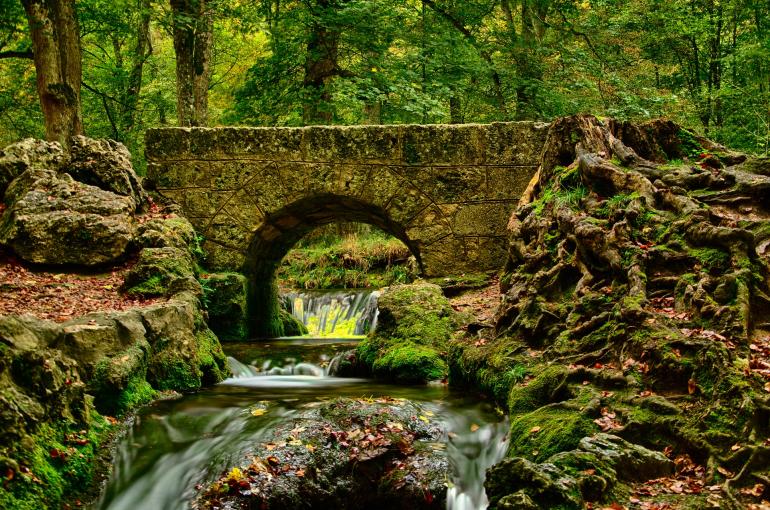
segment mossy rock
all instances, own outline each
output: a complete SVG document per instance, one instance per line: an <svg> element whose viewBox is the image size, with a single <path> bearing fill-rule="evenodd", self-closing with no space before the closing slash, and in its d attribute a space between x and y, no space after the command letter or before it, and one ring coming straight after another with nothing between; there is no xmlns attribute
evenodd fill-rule
<svg viewBox="0 0 770 510"><path fill-rule="evenodd" d="M186 251L193 252L197 249L197 240L195 231L192 225L186 218L178 216L173 216L169 218L154 218L140 225L138 229L138 235L135 242L143 248L175 248Z"/></svg>
<svg viewBox="0 0 770 510"><path fill-rule="evenodd" d="M16 475L0 486L0 508L18 510L40 510L64 508L95 498L100 488L94 481L97 471L106 467L102 465L101 446L112 431L111 425L95 412L87 423L74 423L66 421L58 421L42 424L37 431L12 447L14 451L0 450L0 466L5 474L10 470ZM26 473L19 472L19 466L25 466Z"/></svg>
<svg viewBox="0 0 770 510"><path fill-rule="evenodd" d="M566 382L569 370L563 366L556 365L545 368L525 386L512 386L508 399L508 410L512 413L530 412L551 402L563 400L567 393Z"/></svg>
<svg viewBox="0 0 770 510"><path fill-rule="evenodd" d="M105 358L96 364L89 388L94 396L94 404L99 412L110 415L121 415L143 404L150 402L156 395L155 391L146 380L147 368L151 348L145 340L140 343L132 346L125 351L110 358Z"/></svg>
<svg viewBox="0 0 770 510"><path fill-rule="evenodd" d="M170 296L189 284L196 288L200 293L200 287L194 279L195 273L195 268L189 252L176 248L167 247L163 248L145 248L140 253L139 259L126 276L123 287L126 294L130 296L152 297L163 296Z"/></svg>
<svg viewBox="0 0 770 510"><path fill-rule="evenodd" d="M221 340L244 340L248 338L247 307L247 292L248 280L244 275L237 273L213 273L200 276L200 280L204 294L203 299L207 309L209 318L209 325Z"/></svg>
<svg viewBox="0 0 770 510"><path fill-rule="evenodd" d="M409 342L405 342L390 347L374 361L372 368L373 372L376 377L395 381L401 383L423 383L427 381L438 380L446 377L448 370L447 363L439 353L434 349Z"/></svg>
<svg viewBox="0 0 770 510"><path fill-rule="evenodd" d="M571 450L577 447L581 439L596 432L598 427L591 420L575 410L565 409L557 407L543 407L529 413L512 417L511 426L509 454L513 456L520 456L540 462L559 452Z"/></svg>
<svg viewBox="0 0 770 510"><path fill-rule="evenodd" d="M278 312L283 332L282 336L300 336L309 334L308 328L288 311L282 308Z"/></svg>
<svg viewBox="0 0 770 510"><path fill-rule="evenodd" d="M447 377L448 373L446 354L452 334L461 325L461 318L454 312L439 286L423 282L408 285L399 285L384 289L378 301L379 315L376 330L364 341L360 343L357 352L360 361L370 368L375 377L407 383L421 383Z"/></svg>

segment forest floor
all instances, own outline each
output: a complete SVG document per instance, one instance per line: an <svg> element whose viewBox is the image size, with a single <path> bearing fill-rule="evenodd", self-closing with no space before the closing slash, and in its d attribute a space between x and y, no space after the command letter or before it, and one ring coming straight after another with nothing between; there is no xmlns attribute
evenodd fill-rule
<svg viewBox="0 0 770 510"><path fill-rule="evenodd" d="M141 299L128 297L120 292L126 275L135 261L129 260L118 266L111 267L103 271L87 272L65 272L43 268L33 267L22 263L12 255L0 250L0 291L2 295L0 302L0 314L32 315L38 318L58 322L64 322L92 312L103 311L119 311L151 304L157 301L153 299Z"/></svg>

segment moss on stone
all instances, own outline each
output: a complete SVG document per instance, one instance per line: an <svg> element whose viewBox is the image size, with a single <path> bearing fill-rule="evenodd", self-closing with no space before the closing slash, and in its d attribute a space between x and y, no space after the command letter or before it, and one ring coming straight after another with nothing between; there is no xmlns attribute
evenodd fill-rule
<svg viewBox="0 0 770 510"><path fill-rule="evenodd" d="M127 295L148 297L157 296L170 296L174 282L193 278L195 274L195 267L189 253L177 248L165 247L167 248L145 248L140 253L139 260L126 276L123 289Z"/></svg>
<svg viewBox="0 0 770 510"><path fill-rule="evenodd" d="M448 373L446 353L451 335L461 322L458 315L454 312L438 286L421 282L416 284L395 286L384 290L377 303L380 311L376 330L357 348L358 357L377 377L410 383L423 382L446 377Z"/></svg>
<svg viewBox="0 0 770 510"><path fill-rule="evenodd" d="M308 328L285 309L281 308L279 311L279 316L282 324L283 332L283 336L298 336L307 335L309 332Z"/></svg>
<svg viewBox="0 0 770 510"><path fill-rule="evenodd" d="M543 407L532 412L514 417L511 424L509 455L524 457L533 461L541 462L559 452L575 449L582 438L597 432L596 426L592 421L576 411L554 407Z"/></svg>
<svg viewBox="0 0 770 510"><path fill-rule="evenodd" d="M98 411L110 415L122 415L138 406L150 402L157 394L146 380L149 346L146 342L142 345L134 345L123 352L109 358L105 358L96 364L89 386L94 396L94 403Z"/></svg>
<svg viewBox="0 0 770 510"><path fill-rule="evenodd" d="M390 347L374 361L372 368L375 376L403 383L422 383L426 381L437 380L446 377L448 370L447 363L436 350L407 341Z"/></svg>
<svg viewBox="0 0 770 510"><path fill-rule="evenodd" d="M13 446L14 451L0 451L0 462L4 475L10 469L14 474L13 479L7 478L0 488L0 508L18 510L41 510L62 508L79 500L88 500L94 497L98 490L94 483L94 475L98 465L99 448L112 429L108 422L93 411L89 423L77 424L61 421L42 424L33 435ZM13 461L7 460L6 455L12 457Z"/></svg>
<svg viewBox="0 0 770 510"><path fill-rule="evenodd" d="M209 325L217 334L219 338L226 341L231 340L244 340L248 338L247 307L247 294L248 282L244 275L237 273L213 273L200 276L200 280L203 290L203 300L209 315Z"/></svg>
<svg viewBox="0 0 770 510"><path fill-rule="evenodd" d="M518 413L532 411L545 405L551 402L561 400L558 395L566 393L565 383L569 372L565 366L555 365L543 369L534 379L530 381L524 386L516 386L512 387L508 398L508 408L510 413Z"/></svg>

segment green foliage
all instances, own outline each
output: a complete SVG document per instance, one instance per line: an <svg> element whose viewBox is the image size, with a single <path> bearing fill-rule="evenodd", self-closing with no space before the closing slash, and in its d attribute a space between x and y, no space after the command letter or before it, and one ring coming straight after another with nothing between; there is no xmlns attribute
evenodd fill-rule
<svg viewBox="0 0 770 510"><path fill-rule="evenodd" d="M310 240L301 244L287 254L277 272L277 277L284 284L295 288L312 289L383 287L412 281L413 277L409 268L405 265L410 255L409 249L399 240L380 231L376 230L344 235L328 234Z"/></svg>

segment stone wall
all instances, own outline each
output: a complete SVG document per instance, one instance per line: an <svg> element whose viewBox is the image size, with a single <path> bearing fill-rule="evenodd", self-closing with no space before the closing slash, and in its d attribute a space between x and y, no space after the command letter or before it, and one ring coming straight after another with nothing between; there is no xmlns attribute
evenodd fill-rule
<svg viewBox="0 0 770 510"><path fill-rule="evenodd" d="M484 125L378 126L284 128L167 128L147 130L146 141L149 184L163 196L178 203L205 240L204 248L212 269L264 272L259 266L274 267L297 240L316 227L337 221L360 221L378 226L403 240L421 263L424 272L430 276L500 267L506 256L506 225L511 212L535 171L547 131L547 124L521 122Z"/></svg>

